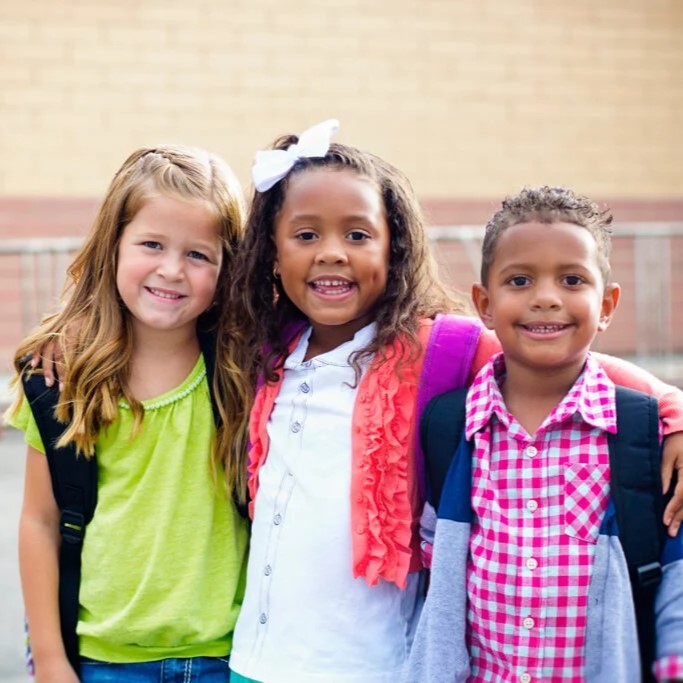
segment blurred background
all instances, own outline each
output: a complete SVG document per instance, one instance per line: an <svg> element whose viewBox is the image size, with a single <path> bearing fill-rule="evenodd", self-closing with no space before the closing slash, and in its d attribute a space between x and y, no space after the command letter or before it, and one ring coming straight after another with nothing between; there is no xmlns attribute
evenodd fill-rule
<svg viewBox="0 0 683 683"><path fill-rule="evenodd" d="M683 3L679 0L487 0L463 3L452 0L124 0L109 4L95 0L0 0L0 303L0 377L4 402L13 349L44 312L56 307L67 264L86 233L113 173L134 148L166 141L203 146L225 157L248 189L252 155L282 133L297 132L331 116L342 121L337 140L373 151L402 169L411 178L426 214L443 277L467 292L478 271L481 230L504 196L536 184L566 184L611 208L616 218L612 272L624 291L614 324L599 340L599 349L636 360L662 377L683 387ZM12 653L0 658L0 681L13 680L1 667L20 665L20 629L12 531L6 551L12 620L0 642L11 643ZM0 443L4 454L17 447L1 474L12 491L20 491L21 441L6 432Z"/></svg>

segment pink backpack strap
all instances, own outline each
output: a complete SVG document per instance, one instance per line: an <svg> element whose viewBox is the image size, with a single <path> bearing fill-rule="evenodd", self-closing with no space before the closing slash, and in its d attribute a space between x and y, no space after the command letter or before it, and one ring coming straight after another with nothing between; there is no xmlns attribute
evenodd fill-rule
<svg viewBox="0 0 683 683"><path fill-rule="evenodd" d="M416 421L418 426L423 411L427 404L433 397L448 391L465 387L469 377L482 326L478 319L472 317L453 315L438 315L434 321L425 353L418 391ZM426 500L425 464L419 437L419 428L415 428L416 440L415 449L418 485L421 499Z"/></svg>

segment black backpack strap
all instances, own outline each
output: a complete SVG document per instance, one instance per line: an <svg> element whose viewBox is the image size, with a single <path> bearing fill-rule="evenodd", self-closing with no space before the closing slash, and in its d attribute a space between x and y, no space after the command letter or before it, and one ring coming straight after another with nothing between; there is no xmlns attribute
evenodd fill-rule
<svg viewBox="0 0 683 683"><path fill-rule="evenodd" d="M198 330L198 338L200 349L204 359L205 366L215 424L218 428L222 421L213 385L215 375L216 357L216 337L214 333Z"/></svg>
<svg viewBox="0 0 683 683"><path fill-rule="evenodd" d="M662 577L660 560L666 536L666 529L662 521L665 502L661 489L661 450L659 438L659 417L657 400L647 394L616 386L617 433L608 435L611 479L611 493L614 501L620 541L625 554L630 576L638 629L643 681L655 681L650 669L655 657L655 596Z"/></svg>
<svg viewBox="0 0 683 683"><path fill-rule="evenodd" d="M465 427L465 402L468 390L464 388L445 393L431 399L425 408L420 420L420 440L425 459L427 486L427 501L438 511L443 486L453 457L459 446Z"/></svg>
<svg viewBox="0 0 683 683"><path fill-rule="evenodd" d="M71 444L57 449L56 443L66 427L55 418L55 409L59 399L58 387L46 388L43 375L23 373L22 377L24 392L29 403L44 446L50 472L54 497L60 511L59 592L59 606L62 638L68 659L77 673L80 667L78 640L76 629L78 621L82 545L86 527L92 518L97 500L97 466L95 457L88 458L77 454L75 446Z"/></svg>
<svg viewBox="0 0 683 683"><path fill-rule="evenodd" d="M655 617L654 602L662 574L660 559L667 532L661 520L666 501L661 491L659 427L658 401L649 395L618 386L616 390L617 416L617 433L608 435L612 491L619 530L619 539L625 554L630 576L636 614L644 682L655 681L650 669L655 657ZM420 436L427 471L428 501L438 511L443 486L453 457L457 451L465 428L465 404L467 388L438 395L427 404L420 421Z"/></svg>

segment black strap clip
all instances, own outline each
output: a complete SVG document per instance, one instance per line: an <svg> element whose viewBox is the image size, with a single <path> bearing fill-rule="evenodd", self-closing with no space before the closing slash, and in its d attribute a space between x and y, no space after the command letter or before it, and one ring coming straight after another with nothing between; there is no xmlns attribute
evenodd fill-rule
<svg viewBox="0 0 683 683"><path fill-rule="evenodd" d="M655 562L637 567L638 586L645 588L653 588L659 585L662 579L662 568L660 562Z"/></svg>
<svg viewBox="0 0 683 683"><path fill-rule="evenodd" d="M64 509L61 513L60 524L60 535L65 542L75 544L81 544L84 538L86 525L84 516L79 513Z"/></svg>

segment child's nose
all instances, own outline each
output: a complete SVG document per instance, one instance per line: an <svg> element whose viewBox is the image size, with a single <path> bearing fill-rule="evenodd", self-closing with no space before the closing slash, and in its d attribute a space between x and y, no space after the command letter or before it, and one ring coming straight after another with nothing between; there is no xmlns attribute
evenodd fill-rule
<svg viewBox="0 0 683 683"><path fill-rule="evenodd" d="M562 300L559 289L552 283L548 283L538 282L533 290L532 306L536 308L545 309L555 309L560 308L562 304Z"/></svg>
<svg viewBox="0 0 683 683"><path fill-rule="evenodd" d="M159 264L158 273L167 280L176 280L181 278L183 273L183 260L180 256L170 253L166 253Z"/></svg>
<svg viewBox="0 0 683 683"><path fill-rule="evenodd" d="M326 239L320 240L318 250L316 256L316 261L319 263L345 263L348 259L345 247L342 241L335 238Z"/></svg>

